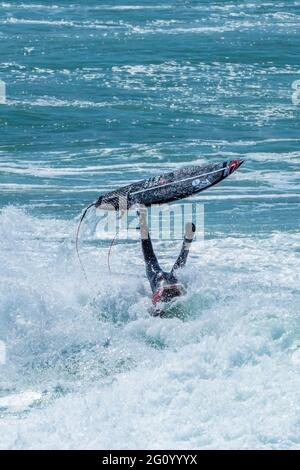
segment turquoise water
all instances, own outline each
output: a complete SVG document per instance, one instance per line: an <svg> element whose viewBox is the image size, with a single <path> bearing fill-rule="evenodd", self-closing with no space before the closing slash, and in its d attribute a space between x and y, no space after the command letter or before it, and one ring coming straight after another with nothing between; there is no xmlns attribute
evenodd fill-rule
<svg viewBox="0 0 300 470"><path fill-rule="evenodd" d="M0 447L5 448L300 448L299 381L300 362L299 309L299 181L299 128L300 106L292 84L300 78L300 1L217 1L89 1L83 2L0 2L0 79L7 84L7 103L0 105L0 265L0 338L6 345L6 363L0 367ZM187 164L215 162L243 157L245 165L229 179L198 197L205 206L205 243L197 241L185 276L191 286L186 302L187 318L154 319L148 316L149 292L138 242L118 243L112 254L113 275L107 269L107 244L83 233L81 248L90 281L87 286L74 253L74 235L79 212L103 192L140 179ZM161 242L156 245L165 266L170 265L179 250L179 242Z"/></svg>

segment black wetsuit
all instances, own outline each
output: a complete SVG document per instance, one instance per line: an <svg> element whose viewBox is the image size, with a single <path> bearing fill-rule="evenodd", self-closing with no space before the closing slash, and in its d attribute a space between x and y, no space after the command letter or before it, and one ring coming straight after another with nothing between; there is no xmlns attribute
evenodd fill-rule
<svg viewBox="0 0 300 470"><path fill-rule="evenodd" d="M182 247L181 251L171 271L170 272L166 272L162 270L159 264L156 256L154 252L152 243L148 230L148 236L144 240L142 237L142 249L146 266L146 272L153 294L160 288L162 283L169 285L173 285L179 283L175 275L176 270L185 266L188 257L189 251L189 246L193 239L193 235L195 232L195 226L196 225L192 224L192 235L191 240L185 236Z"/></svg>

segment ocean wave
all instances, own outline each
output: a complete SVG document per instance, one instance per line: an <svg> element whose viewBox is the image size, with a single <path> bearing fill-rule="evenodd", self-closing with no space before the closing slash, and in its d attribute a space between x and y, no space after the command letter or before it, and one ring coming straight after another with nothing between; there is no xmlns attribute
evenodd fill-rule
<svg viewBox="0 0 300 470"><path fill-rule="evenodd" d="M78 22L78 21L59 19L55 20L39 19L28 19L22 18L8 17L8 18L0 20L0 24L23 25L30 25L53 26L77 28L82 28L103 29L110 28L113 26L117 27L121 27L120 23L115 23L109 20L107 23L100 21L93 21L95 22L86 21Z"/></svg>
<svg viewBox="0 0 300 470"><path fill-rule="evenodd" d="M52 10L56 10L60 8L60 6L54 4L48 5L44 3L45 4L21 3L23 2L18 3L0 2L0 8L7 9L27 9L31 10L38 9Z"/></svg>
<svg viewBox="0 0 300 470"><path fill-rule="evenodd" d="M58 107L58 108L62 107L83 108L98 108L109 107L113 106L113 102L98 102L78 100L65 100L54 97L48 96L43 97L24 100L25 99L19 100L7 100L7 106L26 106L49 107Z"/></svg>
<svg viewBox="0 0 300 470"><path fill-rule="evenodd" d="M135 246L121 246L116 249L119 270L127 272L126 278L119 275L104 276L106 252L102 247L84 247L83 256L89 275L95 282L86 286L74 255L74 246L60 240L59 235L72 236L74 223L32 217L19 209L8 207L0 212L0 260L1 338L6 340L8 361L5 365L5 392L0 381L2 411L0 448L159 448L162 439L166 448L293 448L299 439L290 402L298 398L299 367L298 306L300 300L298 263L299 233L276 233L262 237L231 237L206 240L205 247L196 243L191 254L192 273L185 273L191 287L185 306L190 312L188 320L150 318L147 312L147 296L138 293L140 283L129 275L140 275L144 268ZM174 256L174 247L165 251L164 264ZM233 432L232 422L238 423ZM282 440L283 429L286 439Z"/></svg>
<svg viewBox="0 0 300 470"><path fill-rule="evenodd" d="M81 5L80 4L60 5L50 4L52 5L33 3L18 3L18 4L6 2L0 2L0 8L7 9L46 10L69 10L76 11L99 10L125 11L136 10L165 10L173 8L171 4L167 4L161 5L162 4L144 5L108 5L110 4L96 5L97 4L91 5L87 4Z"/></svg>

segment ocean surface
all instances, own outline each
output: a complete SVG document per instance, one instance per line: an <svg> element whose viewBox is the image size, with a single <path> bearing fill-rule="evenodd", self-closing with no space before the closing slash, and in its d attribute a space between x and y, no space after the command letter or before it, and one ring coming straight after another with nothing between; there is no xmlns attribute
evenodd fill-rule
<svg viewBox="0 0 300 470"><path fill-rule="evenodd" d="M300 206L300 95L294 82L300 79L300 1L225 1L89 0L83 1L0 1L0 79L6 83L6 104L0 104L0 340L7 359L0 367L0 448L5 449L199 449L223 448L300 449L300 273L299 266L300 244L299 222ZM89 278L86 282L76 256L74 240L80 212L103 192L184 165L217 162L240 158L246 162L232 177L198 196L196 201L205 205L205 241L196 241L186 270L181 274L189 284L184 318L157 319L148 315L150 293L138 240L118 240L111 254L111 274L106 266L109 243L95 237L92 220L88 218L81 236L80 251ZM164 268L170 268L180 248L180 241L154 241Z"/></svg>

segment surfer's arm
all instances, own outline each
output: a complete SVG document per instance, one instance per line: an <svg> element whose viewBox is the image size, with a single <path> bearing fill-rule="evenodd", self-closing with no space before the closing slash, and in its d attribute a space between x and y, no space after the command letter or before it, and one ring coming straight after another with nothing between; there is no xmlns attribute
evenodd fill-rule
<svg viewBox="0 0 300 470"><path fill-rule="evenodd" d="M179 255L173 267L172 272L176 270L184 267L186 263L188 257L190 246L194 238L196 229L195 225L192 223L187 223L185 229L185 235L180 254Z"/></svg>

